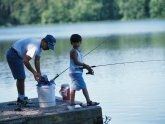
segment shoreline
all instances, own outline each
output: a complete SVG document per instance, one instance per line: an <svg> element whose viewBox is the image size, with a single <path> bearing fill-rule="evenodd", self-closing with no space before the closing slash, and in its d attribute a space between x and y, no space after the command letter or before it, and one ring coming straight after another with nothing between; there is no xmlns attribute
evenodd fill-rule
<svg viewBox="0 0 165 124"><path fill-rule="evenodd" d="M117 35L139 34L148 33L154 33L165 32L165 20L138 20L134 21L118 21L90 22L80 23L72 24L74 23L63 24L43 25L39 26L33 25L22 26L10 27L6 27L0 28L0 41L4 41L15 40L27 37L41 38L47 34L51 34L55 35L56 38L69 38L71 34L75 33L79 33L80 34L84 37L101 37Z"/></svg>

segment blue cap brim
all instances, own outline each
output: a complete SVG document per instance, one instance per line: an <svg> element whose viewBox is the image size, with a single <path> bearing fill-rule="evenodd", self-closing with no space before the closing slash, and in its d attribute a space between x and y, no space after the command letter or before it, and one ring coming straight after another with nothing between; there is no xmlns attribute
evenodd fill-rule
<svg viewBox="0 0 165 124"><path fill-rule="evenodd" d="M48 48L52 50L54 50L54 45L48 44Z"/></svg>

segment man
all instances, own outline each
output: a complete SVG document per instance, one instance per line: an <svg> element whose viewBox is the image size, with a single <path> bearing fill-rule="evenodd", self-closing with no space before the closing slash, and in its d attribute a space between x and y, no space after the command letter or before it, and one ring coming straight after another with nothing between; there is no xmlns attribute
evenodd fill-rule
<svg viewBox="0 0 165 124"><path fill-rule="evenodd" d="M19 40L13 45L9 49L6 56L7 60L13 76L17 81L16 82L18 94L17 103L20 104L25 104L28 102L28 98L26 97L25 96L25 91L24 84L26 76L25 75L24 64L28 70L31 71L34 76L35 80L38 81L41 79L40 60L40 55L41 57L42 50L47 50L51 49L54 50L55 42L56 44L56 39L51 35L47 35L46 37L41 40L41 39L26 38L26 39ZM30 62L29 62L33 57L34 59L35 69L31 66Z"/></svg>

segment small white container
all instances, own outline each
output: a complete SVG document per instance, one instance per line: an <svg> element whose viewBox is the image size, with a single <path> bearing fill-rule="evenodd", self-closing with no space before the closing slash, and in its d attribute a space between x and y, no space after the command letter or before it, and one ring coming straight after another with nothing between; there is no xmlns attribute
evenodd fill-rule
<svg viewBox="0 0 165 124"><path fill-rule="evenodd" d="M42 108L54 106L56 105L55 92L55 84L51 84L47 85L38 85L37 88L38 96L39 106Z"/></svg>

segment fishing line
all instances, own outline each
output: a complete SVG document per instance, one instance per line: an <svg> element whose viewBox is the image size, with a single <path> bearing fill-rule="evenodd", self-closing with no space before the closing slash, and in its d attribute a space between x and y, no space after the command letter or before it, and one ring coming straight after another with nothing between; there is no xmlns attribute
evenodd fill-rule
<svg viewBox="0 0 165 124"><path fill-rule="evenodd" d="M110 66L123 64L127 64L140 63L154 62L156 62L165 61L165 60L137 60L139 61L134 61L122 62L114 63L104 64L91 66L91 68L99 67L106 66Z"/></svg>

